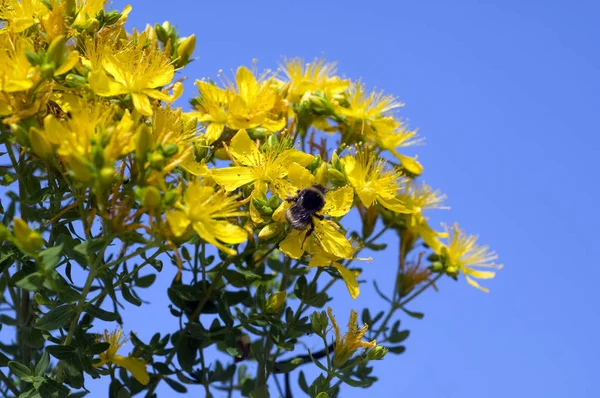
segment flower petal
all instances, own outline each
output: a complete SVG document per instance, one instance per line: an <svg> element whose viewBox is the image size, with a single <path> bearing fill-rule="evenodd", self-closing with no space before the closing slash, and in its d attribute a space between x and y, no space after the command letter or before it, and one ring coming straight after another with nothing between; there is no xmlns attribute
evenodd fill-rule
<svg viewBox="0 0 600 398"><path fill-rule="evenodd" d="M226 126L222 123L210 123L206 129L204 136L207 140L207 144L211 144L215 141L220 138L225 127Z"/></svg>
<svg viewBox="0 0 600 398"><path fill-rule="evenodd" d="M134 108L140 113L145 116L152 116L153 113L152 106L147 95L138 93L131 93L132 97Z"/></svg>
<svg viewBox="0 0 600 398"><path fill-rule="evenodd" d="M88 80L90 87L97 95L104 96L114 96L124 94L126 94L128 91L125 85L117 82L112 78L107 75L103 70L99 70L90 72L88 76Z"/></svg>
<svg viewBox="0 0 600 398"><path fill-rule="evenodd" d="M131 357L124 357L119 355L115 355L112 360L113 363L124 368L130 372L134 377L137 381L143 385L147 385L150 381L150 377L147 371L146 366L146 362L139 358Z"/></svg>
<svg viewBox="0 0 600 398"><path fill-rule="evenodd" d="M241 186L252 182L256 179L252 169L248 167L240 167L236 166L234 167L220 168L210 169L212 176L216 182L228 191L233 191Z"/></svg>
<svg viewBox="0 0 600 398"><path fill-rule="evenodd" d="M263 155L259 151L254 141L249 136L245 129L241 129L231 140L229 151L236 160L243 165L258 165Z"/></svg>
<svg viewBox="0 0 600 398"><path fill-rule="evenodd" d="M307 230L292 230L284 239L280 244L279 247L282 252L292 258L296 259L300 258L304 254L304 250L302 246L306 236Z"/></svg>
<svg viewBox="0 0 600 398"><path fill-rule="evenodd" d="M166 216L168 224L171 230L175 236L179 237L183 235L190 224L190 220L187 218L183 212L177 210L173 211L167 212Z"/></svg>
<svg viewBox="0 0 600 398"><path fill-rule="evenodd" d="M489 289L485 288L481 286L474 280L467 275L466 278L466 279L469 284L470 285L484 292L489 292Z"/></svg>
<svg viewBox="0 0 600 398"><path fill-rule="evenodd" d="M323 249L325 251L337 257L347 259L352 258L354 252L352 246L345 236L338 231L339 226L334 222L327 220L319 220L315 218L315 225L314 236L319 244Z"/></svg>
<svg viewBox="0 0 600 398"><path fill-rule="evenodd" d="M295 162L290 164L288 171L288 178L292 185L298 190L308 187L312 186L314 182L314 176L305 168L299 164Z"/></svg>
<svg viewBox="0 0 600 398"><path fill-rule="evenodd" d="M354 272L348 269L340 264L336 262L332 264L338 271L341 275L352 298L355 299L357 298L360 292L359 284L357 280Z"/></svg>
<svg viewBox="0 0 600 398"><path fill-rule="evenodd" d="M348 213L352 206L354 197L353 192L353 188L350 186L345 186L338 189L329 191L326 194L325 205L321 212L322 214L327 215L334 217L339 217L343 216Z"/></svg>
<svg viewBox="0 0 600 398"><path fill-rule="evenodd" d="M377 195L377 201L383 206L389 210L399 213L406 214L411 213L411 210L407 207L405 203L396 197L391 198L387 198L381 195Z"/></svg>

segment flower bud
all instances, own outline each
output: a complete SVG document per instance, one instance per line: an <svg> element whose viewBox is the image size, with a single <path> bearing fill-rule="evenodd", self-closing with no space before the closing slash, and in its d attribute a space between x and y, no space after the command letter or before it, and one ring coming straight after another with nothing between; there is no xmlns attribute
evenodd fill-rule
<svg viewBox="0 0 600 398"><path fill-rule="evenodd" d="M273 313L278 311L281 309L285 302L286 298L286 291L280 291L278 292L273 294L268 298L265 311Z"/></svg>
<svg viewBox="0 0 600 398"><path fill-rule="evenodd" d="M320 312L314 311L311 316L311 325L313 332L320 336L323 336L328 326L328 319L325 311Z"/></svg>
<svg viewBox="0 0 600 398"><path fill-rule="evenodd" d="M161 199L161 194L158 188L153 186L149 186L145 188L143 198L143 204L150 209L155 209L160 205Z"/></svg>
<svg viewBox="0 0 600 398"><path fill-rule="evenodd" d="M145 163L147 157L147 153L150 147L152 140L152 134L149 127L143 123L138 129L136 135L136 145L135 156L137 161L141 163Z"/></svg>
<svg viewBox="0 0 600 398"><path fill-rule="evenodd" d="M31 252L36 252L40 250L44 244L44 240L38 232L30 229L26 222L19 218L13 218L13 226L14 234L16 241L20 247L26 251Z"/></svg>
<svg viewBox="0 0 600 398"><path fill-rule="evenodd" d="M75 74L71 73L66 75L65 80L66 84L70 87L75 88L83 87L87 84L87 80L85 77Z"/></svg>
<svg viewBox="0 0 600 398"><path fill-rule="evenodd" d="M330 181L335 185L341 186L346 185L347 182L346 177L343 173L334 168L330 168L327 172L327 176Z"/></svg>
<svg viewBox="0 0 600 398"><path fill-rule="evenodd" d="M30 131L30 143L34 153L36 153L39 157L43 159L50 158L53 154L53 150L51 145L49 141L47 140L45 135L36 128L32 128Z"/></svg>
<svg viewBox="0 0 600 398"><path fill-rule="evenodd" d="M189 61L194 51L196 43L196 38L195 34L191 34L193 35L186 37L188 38L179 39L179 45L177 49L179 57L178 61L178 65L183 66L190 62Z"/></svg>
<svg viewBox="0 0 600 398"><path fill-rule="evenodd" d="M66 36L60 35L55 38L50 44L46 53L46 64L54 63L54 66L61 65L63 60L66 49Z"/></svg>
<svg viewBox="0 0 600 398"><path fill-rule="evenodd" d="M255 197L251 200L253 205L260 214L266 216L270 216L272 215L274 210L269 206L269 202L267 200Z"/></svg>
<svg viewBox="0 0 600 398"><path fill-rule="evenodd" d="M171 157L177 153L179 149L177 145L178 144L170 143L166 145L162 148L163 155L167 157Z"/></svg>
<svg viewBox="0 0 600 398"><path fill-rule="evenodd" d="M109 167L103 167L100 171L100 181L101 185L106 187L107 186L111 185L113 182L115 177L115 173L113 169Z"/></svg>
<svg viewBox="0 0 600 398"><path fill-rule="evenodd" d="M328 168L328 167L327 163L323 162L322 162L318 168L317 167L315 178L315 183L319 184L323 186L327 186Z"/></svg>
<svg viewBox="0 0 600 398"><path fill-rule="evenodd" d="M219 148L214 151L214 157L220 160L228 160L229 158L227 151L223 148Z"/></svg>
<svg viewBox="0 0 600 398"><path fill-rule="evenodd" d="M282 233L284 229L284 224L282 223L271 223L262 228L260 232L258 234L259 239L266 240L268 240Z"/></svg>
<svg viewBox="0 0 600 398"><path fill-rule="evenodd" d="M367 356L367 360L380 360L384 358L388 351L388 349L384 347L378 345L368 351Z"/></svg>
<svg viewBox="0 0 600 398"><path fill-rule="evenodd" d="M165 159L163 155L157 152L155 152L151 154L149 159L151 167L158 170L162 170L164 166L165 162Z"/></svg>

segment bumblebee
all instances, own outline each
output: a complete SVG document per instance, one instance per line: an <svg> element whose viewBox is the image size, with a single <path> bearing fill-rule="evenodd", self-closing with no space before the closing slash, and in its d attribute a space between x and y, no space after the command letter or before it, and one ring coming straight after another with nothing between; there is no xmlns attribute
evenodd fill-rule
<svg viewBox="0 0 600 398"><path fill-rule="evenodd" d="M298 191L296 196L287 198L286 201L293 203L286 213L286 218L291 227L298 230L309 230L306 235L307 238L314 230L313 216L323 220L323 215L315 214L324 208L325 204L325 196L326 188L321 185L314 185Z"/></svg>

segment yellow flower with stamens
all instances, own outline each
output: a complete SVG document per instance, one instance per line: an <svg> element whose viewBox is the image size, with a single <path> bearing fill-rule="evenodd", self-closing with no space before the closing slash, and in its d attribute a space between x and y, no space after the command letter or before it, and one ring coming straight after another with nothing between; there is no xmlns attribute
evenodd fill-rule
<svg viewBox="0 0 600 398"><path fill-rule="evenodd" d="M346 106L337 105L336 111L340 114L354 121L359 121L365 124L386 116L391 110L403 106L394 96L388 95L384 95L383 92L373 91L367 94L365 86L360 82L355 82L348 90L347 102Z"/></svg>
<svg viewBox="0 0 600 398"><path fill-rule="evenodd" d="M432 209L450 209L442 204L446 200L447 196L438 190L434 190L432 187L425 183L417 184L412 182L408 184L407 183L405 191L398 196L404 202L409 210L413 213L419 213L425 210Z"/></svg>
<svg viewBox="0 0 600 398"><path fill-rule="evenodd" d="M409 213L405 203L397 197L397 193L403 186L405 179L400 171L386 167L386 160L377 157L369 151L363 148L356 148L356 156L349 155L341 159L345 171L349 182L354 188L363 205L368 208L377 202L388 209L397 213Z"/></svg>
<svg viewBox="0 0 600 398"><path fill-rule="evenodd" d="M84 27L89 20L96 17L99 12L104 9L107 0L76 0L76 17L72 25Z"/></svg>
<svg viewBox="0 0 600 398"><path fill-rule="evenodd" d="M91 104L83 100L78 100L73 102L67 102L70 110L70 117L64 120L59 120L53 115L49 115L44 118L44 123L43 135L53 148L57 148L57 153L68 170L74 173L79 180L85 182L92 178L91 164L98 161L94 156L93 149L94 145L101 147L102 161L104 167L114 168L114 162L134 150L133 133L133 127L134 123L129 112L125 111L120 120L114 120L115 109L103 102L98 102Z"/></svg>
<svg viewBox="0 0 600 398"><path fill-rule="evenodd" d="M22 32L39 22L41 18L45 16L49 13L49 9L44 4L42 0L4 0L0 2L0 20L6 20L8 23L7 30L18 33Z"/></svg>
<svg viewBox="0 0 600 398"><path fill-rule="evenodd" d="M130 339L127 337L123 337L122 329L118 329L113 332L104 331L99 340L110 344L110 347L104 352L99 355L100 362L93 365L95 367L99 367L111 363L121 367L129 371L139 383L146 385L150 382L150 377L146 369L146 362L140 358L129 356L125 357L117 354L117 351Z"/></svg>
<svg viewBox="0 0 600 398"><path fill-rule="evenodd" d="M33 51L33 44L27 39L20 37L13 38L11 34L5 33L0 31L0 57L3 61L0 64L0 92L13 93L30 89L35 83L38 76L36 74L36 68L31 66L25 54L28 51Z"/></svg>
<svg viewBox="0 0 600 398"><path fill-rule="evenodd" d="M290 102L298 102L306 92L313 91L318 91L324 94L328 97L344 92L349 86L349 80L340 78L335 76L336 70L336 63L326 63L323 59L316 59L309 63L304 63L301 58L293 58L295 59L285 60L282 69L287 78L289 85L287 97Z"/></svg>
<svg viewBox="0 0 600 398"><path fill-rule="evenodd" d="M480 286L473 278L482 279L492 279L495 275L495 271L482 271L477 268L497 269L501 269L502 265L494 264L497 256L494 252L490 252L488 246L481 246L477 245L477 236L469 236L459 228L458 224L455 224L451 227L445 227L449 235L447 245L442 247L441 252L442 257L446 265L446 271L450 274L456 275L460 272L464 274L468 283L472 286L485 292L489 291L488 289Z"/></svg>
<svg viewBox="0 0 600 398"><path fill-rule="evenodd" d="M388 118L392 120L392 128L385 128L381 123L373 122L374 128L368 132L369 138L376 143L378 147L390 151L401 163L404 168L409 172L415 175L420 175L423 171L423 167L416 157L410 157L400 153L397 148L421 144L425 140L417 137L417 130L408 130L407 126L392 118Z"/></svg>
<svg viewBox="0 0 600 398"><path fill-rule="evenodd" d="M306 251L311 254L319 249L339 259L348 259L352 258L354 251L351 244L341 232L338 224L330 220L313 217L314 229L311 235L307 237L308 229L302 230L292 229L289 233L280 243L280 250L292 258L301 258ZM349 185L333 190L327 191L325 195L325 205L322 210L318 212L319 216L341 217L347 214L353 204L353 190ZM296 163L292 163L289 168L288 177L289 181L286 185L286 191L280 197L284 199L297 191L310 186L314 184L314 177L308 170ZM274 212L272 217L275 222L285 222L285 215L291 204L285 200Z"/></svg>
<svg viewBox="0 0 600 398"><path fill-rule="evenodd" d="M91 89L100 96L115 96L125 94L131 94L134 108L143 115L151 116L154 112L149 98L167 102L171 102L178 98L183 92L183 85L179 82L174 83L173 95L169 95L158 89L167 85L172 81L175 71L171 61L165 52L159 48L157 43L147 44L147 36L145 32L133 37L123 48L118 49L108 45L101 49L101 62L102 68L91 72L88 78Z"/></svg>
<svg viewBox="0 0 600 398"><path fill-rule="evenodd" d="M236 255L236 250L225 245L233 245L245 242L248 236L247 231L225 219L234 217L245 216L245 212L239 210L240 204L237 200L237 196L233 196L222 190L216 191L213 186L205 185L199 181L195 181L188 186L183 195L183 202L178 209L168 212L166 216L169 227L176 237L183 236L190 227L205 241L215 246L229 255Z"/></svg>
<svg viewBox="0 0 600 398"><path fill-rule="evenodd" d="M237 69L235 87L231 87L227 90L228 98L228 120L227 125L234 130L243 129L250 129L256 127L261 126L270 131L274 132L283 129L287 122L284 111L285 105L282 97L278 90L276 82L271 78L262 77L257 79L254 74L247 67L241 67Z"/></svg>
<svg viewBox="0 0 600 398"><path fill-rule="evenodd" d="M331 308L328 308L328 314L335 332L334 353L334 357L333 362L335 367L341 367L350 359L357 349L362 348L372 348L376 346L376 341L367 342L362 340L368 329L368 325L364 325L359 330L357 323L357 312L351 310L350 318L348 324L348 331L342 337L340 329L336 321Z"/></svg>
<svg viewBox="0 0 600 398"><path fill-rule="evenodd" d="M227 103L227 92L213 84L203 81L196 81L196 85L200 93L197 108L200 114L199 121L201 122L208 123L206 130L205 137L208 145L219 139L224 130L228 120Z"/></svg>
<svg viewBox="0 0 600 398"><path fill-rule="evenodd" d="M292 148L286 149L282 147L269 147L264 150L259 149L258 144L250 138L246 130L242 129L232 138L229 148L229 152L236 166L212 169L211 174L217 183L222 186L228 191L232 191L246 184L254 183L254 189L265 195L268 187L281 198L288 194L287 188L288 184L286 178L290 164L296 162L303 166L307 165L315 158L311 155L301 152Z"/></svg>

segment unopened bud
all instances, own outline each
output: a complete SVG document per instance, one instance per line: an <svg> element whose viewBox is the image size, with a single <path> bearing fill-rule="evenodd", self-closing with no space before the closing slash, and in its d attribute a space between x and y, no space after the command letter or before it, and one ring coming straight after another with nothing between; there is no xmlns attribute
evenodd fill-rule
<svg viewBox="0 0 600 398"><path fill-rule="evenodd" d="M330 168L327 172L327 176L329 181L330 181L335 185L341 186L346 185L347 181L346 180L346 176L341 172L334 168Z"/></svg>
<svg viewBox="0 0 600 398"><path fill-rule="evenodd" d="M48 48L46 52L46 63L50 63L52 62L56 65L61 65L65 54L66 48L66 36L60 35L55 38L51 43Z"/></svg>
<svg viewBox="0 0 600 398"><path fill-rule="evenodd" d="M171 143L169 143L162 148L162 151L165 157L170 157L174 155L178 152L179 148L178 148L177 144Z"/></svg>
<svg viewBox="0 0 600 398"><path fill-rule="evenodd" d="M45 159L51 157L53 154L53 150L51 145L49 141L47 140L45 135L36 128L32 128L30 131L30 139L31 147L36 155L37 154L40 158Z"/></svg>
<svg viewBox="0 0 600 398"><path fill-rule="evenodd" d="M147 152L150 148L151 143L152 139L152 134L149 127L143 123L138 129L136 135L136 145L135 156L137 161L143 164L146 160L147 156Z"/></svg>
<svg viewBox="0 0 600 398"><path fill-rule="evenodd" d="M280 310L284 304L286 299L286 291L280 291L278 292L273 294L268 298L266 306L266 312L276 312Z"/></svg>
<svg viewBox="0 0 600 398"><path fill-rule="evenodd" d="M149 209L153 209L157 208L160 204L161 200L161 194L158 188L151 186L147 186L144 191L143 202L144 206L148 207Z"/></svg>
<svg viewBox="0 0 600 398"><path fill-rule="evenodd" d="M314 311L311 316L311 325L313 332L320 336L323 336L327 328L328 324L328 320L327 315L325 311L320 312Z"/></svg>
<svg viewBox="0 0 600 398"><path fill-rule="evenodd" d="M282 233L284 229L284 224L282 223L271 223L262 228L260 232L258 234L259 239L266 240L268 240Z"/></svg>
<svg viewBox="0 0 600 398"><path fill-rule="evenodd" d="M178 62L179 66L183 66L190 62L189 61L194 51L196 43L196 37L194 33L186 38L180 39L178 48L177 49L179 57Z"/></svg>
<svg viewBox="0 0 600 398"><path fill-rule="evenodd" d="M152 153L149 160L150 162L151 167L155 169L160 170L164 167L165 159L163 155L157 152L153 152L155 153Z"/></svg>
<svg viewBox="0 0 600 398"><path fill-rule="evenodd" d="M35 252L40 250L44 244L44 240L38 232L30 229L26 222L19 218L13 218L13 226L14 234L16 241L21 248L29 252Z"/></svg>
<svg viewBox="0 0 600 398"><path fill-rule="evenodd" d="M66 75L65 80L66 84L70 87L74 88L78 88L83 86L87 84L87 81L85 77L75 74L69 73L71 74Z"/></svg>
<svg viewBox="0 0 600 398"><path fill-rule="evenodd" d="M105 167L100 170L100 181L102 186L108 186L112 184L114 180L115 176L115 172L112 168L108 167Z"/></svg>
<svg viewBox="0 0 600 398"><path fill-rule="evenodd" d="M384 347L378 345L368 351L367 356L367 360L380 360L384 358L388 351L388 349Z"/></svg>

